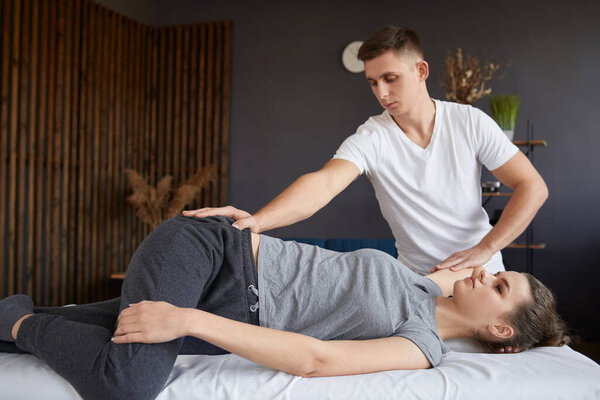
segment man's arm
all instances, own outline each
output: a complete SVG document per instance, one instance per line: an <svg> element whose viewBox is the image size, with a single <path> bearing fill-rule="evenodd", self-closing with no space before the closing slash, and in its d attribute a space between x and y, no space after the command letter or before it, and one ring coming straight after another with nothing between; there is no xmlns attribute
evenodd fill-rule
<svg viewBox="0 0 600 400"><path fill-rule="evenodd" d="M347 187L360 173L359 169L354 163L340 159L333 159L328 162L318 171L303 175L299 178L268 204L253 215L230 206L215 208L206 208L182 212L187 216L205 217L219 215L230 217L237 221L233 224L240 229L250 228L253 232L258 233L279 227L290 225L308 218L331 201L334 197Z"/></svg>
<svg viewBox="0 0 600 400"><path fill-rule="evenodd" d="M306 377L349 375L375 372L387 370L430 368L430 363L421 350L410 340L400 337L395 337L367 340L322 341L306 335L272 329L239 322L200 310L176 307L166 302L156 302L144 301L129 307L121 312L113 341L117 344L138 342L145 343L157 343L169 341L184 336L192 336L202 339L226 350L267 367Z"/></svg>
<svg viewBox="0 0 600 400"><path fill-rule="evenodd" d="M532 220L539 209L548 197L548 189L543 179L523 153L519 152L500 167L492 171L493 175L505 185L513 190L511 198L504 209L500 218L491 231L474 247L454 253L431 270L433 271L444 268L461 269L467 267L482 265L489 261L493 254L507 246L523 232Z"/></svg>

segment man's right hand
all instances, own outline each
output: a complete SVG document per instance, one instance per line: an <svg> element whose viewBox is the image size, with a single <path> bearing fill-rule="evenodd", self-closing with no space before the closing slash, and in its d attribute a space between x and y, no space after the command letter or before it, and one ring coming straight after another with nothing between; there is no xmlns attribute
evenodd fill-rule
<svg viewBox="0 0 600 400"><path fill-rule="evenodd" d="M238 209L232 206L227 206L223 207L218 207L214 208L210 207L193 210L184 210L182 215L203 218L211 216L225 216L233 219L236 221L231 225L241 230L248 228L255 233L260 233L256 219L249 213L243 210Z"/></svg>

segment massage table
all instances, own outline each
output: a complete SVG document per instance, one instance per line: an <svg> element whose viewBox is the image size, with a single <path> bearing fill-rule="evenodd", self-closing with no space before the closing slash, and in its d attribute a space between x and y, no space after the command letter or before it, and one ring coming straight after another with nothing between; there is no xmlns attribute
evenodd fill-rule
<svg viewBox="0 0 600 400"><path fill-rule="evenodd" d="M440 365L434 369L408 371L390 371L359 375L321 378L302 378L264 367L232 354L214 356L198 355L179 355L166 385L157 399L162 400L225 399L278 399L282 400L331 399L359 399L446 400L466 399L507 400L600 399L600 366L590 359L566 346L558 348L536 348L519 354L484 354L475 342L454 339L446 342L452 350L444 355ZM0 353L0 399L14 400L27 399L62 400L81 399L69 383L33 355Z"/></svg>
<svg viewBox="0 0 600 400"><path fill-rule="evenodd" d="M445 342L451 350L444 355L440 365L434 369L407 371L390 371L359 375L321 378L302 378L261 366L233 354L213 356L199 355L180 355L164 388L157 399L161 400L226 399L279 399L284 400L337 399L383 400L387 399L418 400L463 400L507 400L600 399L600 365L567 346L537 348L517 354L489 354L475 341L453 339ZM71 385L34 355L0 353L0 400L39 399L50 400L54 399L67 400L80 398ZM393 240L356 239L294 239L299 241L339 251L349 251L365 247L376 248L396 256Z"/></svg>

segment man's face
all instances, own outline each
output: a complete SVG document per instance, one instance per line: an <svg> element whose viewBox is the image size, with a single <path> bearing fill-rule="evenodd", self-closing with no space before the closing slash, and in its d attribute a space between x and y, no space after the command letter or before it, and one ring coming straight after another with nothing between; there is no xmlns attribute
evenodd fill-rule
<svg viewBox="0 0 600 400"><path fill-rule="evenodd" d="M504 271L491 275L482 267L474 269L472 276L454 283L454 302L461 311L463 315L467 315L472 322L481 327L503 321L505 315L513 311L523 303L532 300L529 283L525 275L512 271Z"/></svg>
<svg viewBox="0 0 600 400"><path fill-rule="evenodd" d="M365 75L379 103L393 116L400 116L411 111L421 96L420 90L425 90L424 82L427 76L428 69L424 76L421 62L427 64L416 56L409 53L405 54L399 54L393 51L389 51L379 56L365 62Z"/></svg>

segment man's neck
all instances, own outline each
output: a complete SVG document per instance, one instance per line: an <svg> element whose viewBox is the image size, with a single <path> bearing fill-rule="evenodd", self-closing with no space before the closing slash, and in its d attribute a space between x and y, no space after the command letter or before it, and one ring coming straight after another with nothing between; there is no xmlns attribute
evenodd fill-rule
<svg viewBox="0 0 600 400"><path fill-rule="evenodd" d="M435 315L436 321L436 326L438 334L442 340L459 337L466 338L474 338L475 335L473 330L468 323L468 319L464 318L456 308L452 298L442 297L436 297L436 311Z"/></svg>
<svg viewBox="0 0 600 400"><path fill-rule="evenodd" d="M431 140L435 123L436 107L435 103L426 92L423 101L421 101L407 113L402 115L396 115L392 116L396 123L411 141L423 148L427 147Z"/></svg>

